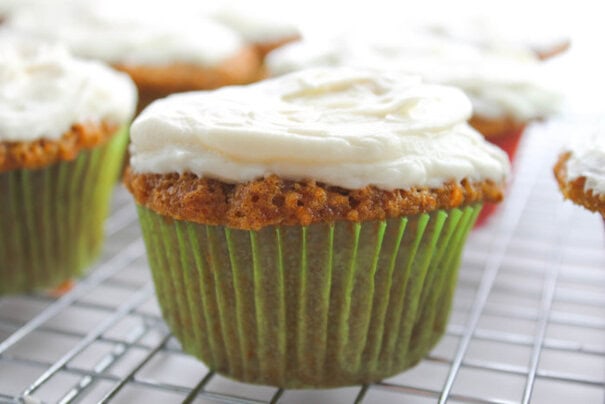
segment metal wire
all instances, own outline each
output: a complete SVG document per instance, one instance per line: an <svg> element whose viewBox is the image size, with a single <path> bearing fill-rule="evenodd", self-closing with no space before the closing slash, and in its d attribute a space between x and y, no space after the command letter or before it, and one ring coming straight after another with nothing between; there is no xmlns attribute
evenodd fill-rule
<svg viewBox="0 0 605 404"><path fill-rule="evenodd" d="M538 369L539 361L543 346L550 313L552 308L560 266L562 251L559 249L555 259L554 268L547 276L544 287L544 292L542 302L542 307L538 329L535 337L533 351L531 359L530 367L523 396L523 404L529 403L532 395L534 384ZM564 242L566 233L560 233L558 245Z"/></svg>
<svg viewBox="0 0 605 404"><path fill-rule="evenodd" d="M473 309L468 324L458 348L442 392L439 398L439 404L444 404L449 397L455 380L459 371L473 335L477 328L478 323L489 296L509 244L513 236L513 231L520 219L522 211L538 176L536 172L533 177L533 181L527 187L515 188L521 191L519 195L513 199L513 203L509 204L507 210L499 217L498 227L504 235L504 240L498 239L493 239L490 251L490 255L485 267L485 271L483 276L473 304Z"/></svg>
<svg viewBox="0 0 605 404"><path fill-rule="evenodd" d="M604 231L593 223L599 220L583 210L561 202L549 173L562 135L548 127L548 137L536 127L522 148L516 168L516 178L507 200L490 224L472 234L466 248L451 320L442 343L414 369L379 383L334 391L295 391L236 383L219 376L182 352L163 322L155 300L132 201L123 189L117 190L111 215L106 224L108 237L104 259L66 295L58 298L43 294L0 297L0 402L116 403L151 400L155 402L287 403L292 402L398 402L415 398L426 402L509 403L605 402L605 272Z"/></svg>

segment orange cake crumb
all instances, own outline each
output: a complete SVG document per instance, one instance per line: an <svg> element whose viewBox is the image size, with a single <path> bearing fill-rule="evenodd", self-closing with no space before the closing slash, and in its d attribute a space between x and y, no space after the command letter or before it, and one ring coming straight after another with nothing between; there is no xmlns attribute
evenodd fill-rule
<svg viewBox="0 0 605 404"><path fill-rule="evenodd" d="M188 91L214 89L228 85L247 84L256 81L262 77L261 59L255 47L251 46L243 49L236 55L217 66L208 67L187 63L174 63L167 65L148 65L114 64L115 68L129 74L139 89L139 111L155 99L161 98L173 93Z"/></svg>
<svg viewBox="0 0 605 404"><path fill-rule="evenodd" d="M596 194L591 190L585 190L586 177L580 177L574 180L570 181L567 178L567 171L566 164L571 156L571 152L567 152L560 155L558 160L554 168L554 173L561 191L566 199L570 199L575 203L581 205L594 212L598 212L605 218L605 195Z"/></svg>
<svg viewBox="0 0 605 404"><path fill-rule="evenodd" d="M331 222L339 220L357 221L378 220L458 207L481 201L499 202L503 196L503 187L491 181L473 182L465 180L459 183L451 181L440 188L417 187L406 190L385 191L371 185L354 191L317 182L313 180L295 181L285 180L273 175L266 178L239 184L229 184L214 179L200 178L193 174L137 174L128 169L123 181L138 203L162 215L178 220L250 230L254 230L273 225L307 225L320 222Z"/></svg>
<svg viewBox="0 0 605 404"><path fill-rule="evenodd" d="M0 172L4 172L17 169L35 169L44 167L59 161L67 161L75 159L81 149L90 149L106 142L119 129L118 125L102 122L98 123L88 122L75 124L57 140L43 139L25 142L0 142Z"/></svg>

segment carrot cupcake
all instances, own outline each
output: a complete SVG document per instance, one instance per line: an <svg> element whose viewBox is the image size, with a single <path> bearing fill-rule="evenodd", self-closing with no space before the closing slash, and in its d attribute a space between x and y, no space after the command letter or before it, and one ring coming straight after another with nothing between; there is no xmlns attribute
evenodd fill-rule
<svg viewBox="0 0 605 404"><path fill-rule="evenodd" d="M601 131L595 131L591 136L577 141L561 154L554 168L554 173L564 198L595 212L600 213L605 220L605 134Z"/></svg>
<svg viewBox="0 0 605 404"><path fill-rule="evenodd" d="M153 100L175 92L216 88L224 85L248 83L257 80L262 71L260 58L253 46L247 45L237 33L218 22L202 18L195 13L188 13L184 7L174 7L170 4L131 0L83 1L66 1L58 2L46 2L40 6L16 10L5 23L7 28L64 44L76 55L103 61L129 74L138 86L140 97L139 110Z"/></svg>
<svg viewBox="0 0 605 404"><path fill-rule="evenodd" d="M488 143L465 122L471 113L471 104L462 92L453 88L422 84L419 78L346 68L306 70L244 87L228 87L214 91L174 95L152 104L133 122L130 167L124 182L136 200L155 286L164 317L186 352L197 356L215 371L240 380L291 388L340 386L378 381L414 365L434 346L445 330L463 244L484 201L500 201L509 165L505 153Z"/></svg>
<svg viewBox="0 0 605 404"><path fill-rule="evenodd" d="M107 213L110 197L121 163L127 140L127 126L136 106L136 88L128 77L98 63L75 59L61 48L42 45L9 37L0 39L0 207L0 293L13 293L54 286L81 273L99 253L103 237L103 222Z"/></svg>

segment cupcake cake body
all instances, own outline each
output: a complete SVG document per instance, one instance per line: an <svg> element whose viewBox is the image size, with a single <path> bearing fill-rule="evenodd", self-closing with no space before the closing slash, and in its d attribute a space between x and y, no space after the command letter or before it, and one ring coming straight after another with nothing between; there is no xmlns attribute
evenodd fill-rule
<svg viewBox="0 0 605 404"><path fill-rule="evenodd" d="M489 144L465 122L471 112L470 101L457 89L422 84L418 77L397 77L373 71L342 68L307 70L248 86L172 96L152 104L133 124L130 168L124 181L137 202L151 267L163 315L186 351L202 359L212 369L240 380L284 387L326 387L371 382L397 373L415 364L437 342L445 328L462 246L483 201L500 201L509 163L504 153Z"/></svg>
<svg viewBox="0 0 605 404"><path fill-rule="evenodd" d="M80 273L98 254L102 239L102 223L107 212L112 185L116 178L127 139L127 124L132 116L136 102L136 89L128 77L98 63L74 59L62 48L37 44L31 41L19 40L12 36L0 39L0 195L2 237L0 241L0 292L14 292L53 286Z"/></svg>
<svg viewBox="0 0 605 404"><path fill-rule="evenodd" d="M602 131L596 131L591 135L580 139L570 145L566 151L561 154L554 170L555 175L562 193L565 198L594 212L599 212L605 219L605 136Z"/></svg>

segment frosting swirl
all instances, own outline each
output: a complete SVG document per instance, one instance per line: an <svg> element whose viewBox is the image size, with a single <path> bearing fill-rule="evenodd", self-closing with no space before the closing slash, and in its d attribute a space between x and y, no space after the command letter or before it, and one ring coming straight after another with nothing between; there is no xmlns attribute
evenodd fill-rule
<svg viewBox="0 0 605 404"><path fill-rule="evenodd" d="M340 68L336 69L310 69L244 87L229 87L209 92L195 92L176 95L154 102L136 119L131 128L131 167L137 173L152 173L191 172L199 176L215 178L230 183L244 182L274 174L292 180L311 178L332 185L353 189L371 185L384 189L401 189L417 186L440 187L445 181L462 179L503 181L509 170L508 160L502 151L488 144L465 122L471 113L471 104L462 92L453 88L422 84L418 77L397 76L366 70Z"/></svg>
<svg viewBox="0 0 605 404"><path fill-rule="evenodd" d="M397 35L382 35L378 37L354 35L342 35L330 40L323 39L292 43L271 53L268 57L267 64L272 74L277 75L310 67L327 66L349 66L367 68L382 68L406 74L418 74L428 82L455 86L463 90L471 99L475 114L489 118L510 117L525 121L550 115L557 112L560 104L560 96L545 83L544 74L539 62L532 52L519 49L489 49L426 34L408 33Z"/></svg>
<svg viewBox="0 0 605 404"><path fill-rule="evenodd" d="M112 123L123 124L131 119L135 109L137 96L135 86L126 74L116 72L99 62L78 60L69 55L63 48L41 44L11 36L0 38L0 141L30 141L43 138L58 139L75 123L82 123L88 121L107 121Z"/></svg>

